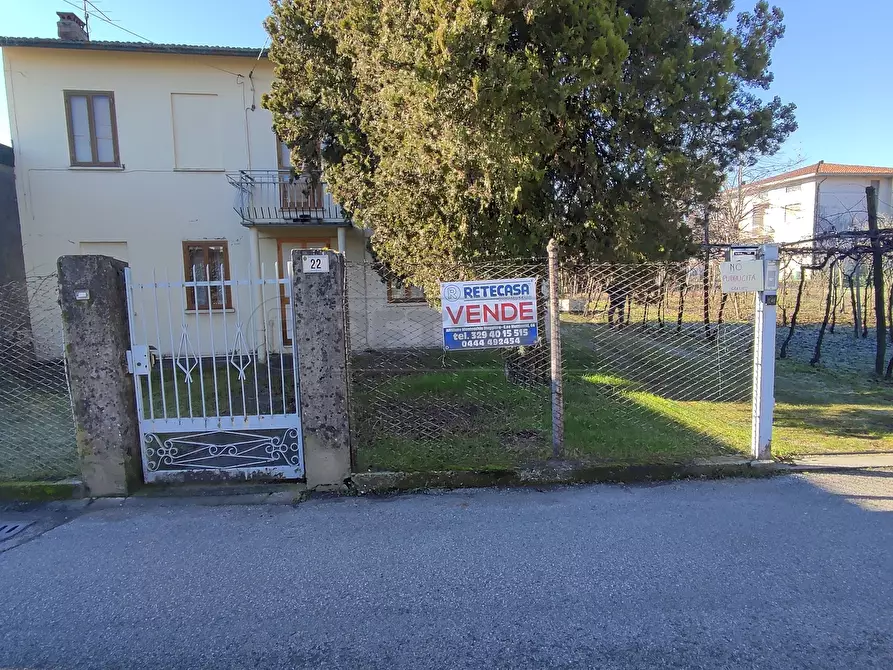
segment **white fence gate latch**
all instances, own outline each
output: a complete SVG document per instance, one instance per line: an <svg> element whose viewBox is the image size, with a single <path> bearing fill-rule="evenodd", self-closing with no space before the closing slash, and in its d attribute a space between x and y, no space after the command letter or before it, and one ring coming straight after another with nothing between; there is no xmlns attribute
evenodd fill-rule
<svg viewBox="0 0 893 670"><path fill-rule="evenodd" d="M127 351L127 360L128 372L135 375L141 375L145 376L150 374L149 356L149 349L148 345L133 345L131 350Z"/></svg>

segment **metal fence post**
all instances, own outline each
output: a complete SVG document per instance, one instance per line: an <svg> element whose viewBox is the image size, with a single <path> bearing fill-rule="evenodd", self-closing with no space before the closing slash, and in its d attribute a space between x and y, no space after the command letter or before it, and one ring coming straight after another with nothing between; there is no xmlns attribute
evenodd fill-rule
<svg viewBox="0 0 893 670"><path fill-rule="evenodd" d="M564 442L562 370L561 342L560 337L559 283L558 243L552 238L547 246L548 256L550 346L551 378L552 432L553 457L558 458L563 454Z"/></svg>
<svg viewBox="0 0 893 670"><path fill-rule="evenodd" d="M761 245L760 252L763 262L764 290L756 293L754 329L753 393L752 410L752 434L751 445L753 458L757 460L769 460L771 456L771 445L774 403L776 326L778 271L779 250L776 244Z"/></svg>

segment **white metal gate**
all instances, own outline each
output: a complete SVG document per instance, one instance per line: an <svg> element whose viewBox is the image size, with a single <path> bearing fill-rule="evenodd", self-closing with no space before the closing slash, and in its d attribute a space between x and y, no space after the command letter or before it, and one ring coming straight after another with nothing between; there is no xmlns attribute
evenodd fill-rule
<svg viewBox="0 0 893 670"><path fill-rule="evenodd" d="M261 266L260 278L230 279L224 268L195 267L192 281L173 281L153 275L151 283L134 282L130 269L125 270L131 339L128 365L134 374L144 477L147 482L240 479L296 479L304 476L296 355L283 339L283 324L290 323L291 272L281 278L277 266L269 279Z"/></svg>

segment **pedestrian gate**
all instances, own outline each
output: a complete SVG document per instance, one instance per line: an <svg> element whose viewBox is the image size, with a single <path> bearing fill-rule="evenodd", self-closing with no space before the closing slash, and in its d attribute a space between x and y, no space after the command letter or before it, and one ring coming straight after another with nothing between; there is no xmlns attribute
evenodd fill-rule
<svg viewBox="0 0 893 670"><path fill-rule="evenodd" d="M291 292L290 271L267 279L262 265L260 278L230 279L223 267L194 266L192 281L159 280L154 271L151 283L136 283L129 268L125 270L131 345L127 363L134 376L145 482L247 479L296 479L304 476L302 433L300 424L297 361L287 336L291 329Z"/></svg>

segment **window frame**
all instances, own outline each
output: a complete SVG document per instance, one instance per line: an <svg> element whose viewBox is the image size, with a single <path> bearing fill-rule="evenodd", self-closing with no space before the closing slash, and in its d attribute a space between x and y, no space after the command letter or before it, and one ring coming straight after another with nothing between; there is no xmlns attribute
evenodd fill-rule
<svg viewBox="0 0 893 670"><path fill-rule="evenodd" d="M121 167L119 148L115 100L113 91L63 90L69 148L70 167ZM114 158L112 162L98 161L98 150L96 138L93 98L101 96L108 97ZM87 97L87 107L88 129L90 140L91 156L94 160L88 162L76 160L75 144L71 108L71 97Z"/></svg>
<svg viewBox="0 0 893 670"><path fill-rule="evenodd" d="M224 274L223 278L224 282L231 280L230 269L230 261L228 249L228 239L214 239L212 240L186 240L182 242L184 279L187 284L196 281L192 276L192 265L190 261L189 252L189 247L202 247L204 251L204 267L209 267L208 262L209 248L214 247L222 247L224 260L223 265ZM185 287L187 311L198 312L218 312L233 309L231 285L224 285L224 300L213 301L214 292L210 292L212 299L207 307L197 305L196 294L198 287L190 286ZM207 281L203 278L198 278L198 282Z"/></svg>
<svg viewBox="0 0 893 670"><path fill-rule="evenodd" d="M387 302L390 304L427 304L427 298L424 294L424 289L405 281L402 286L398 286L389 279L387 282ZM423 291L420 297L410 295L413 288ZM399 291L400 295L397 295Z"/></svg>

